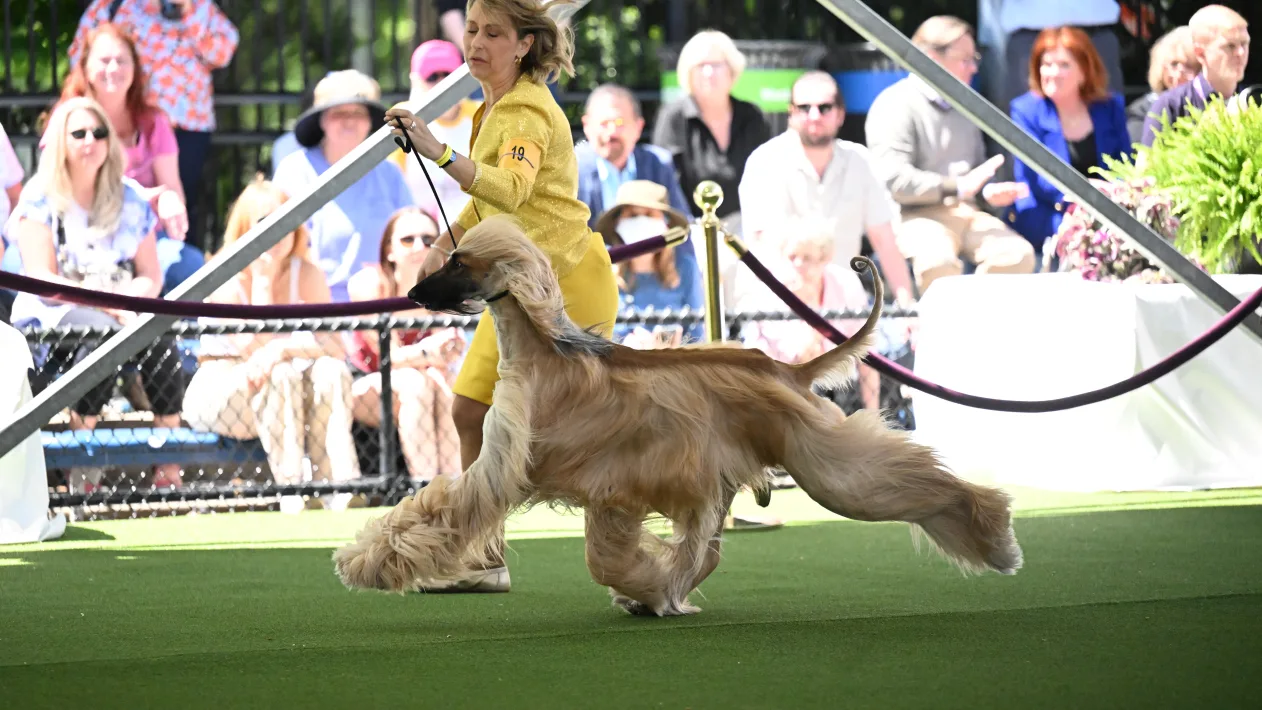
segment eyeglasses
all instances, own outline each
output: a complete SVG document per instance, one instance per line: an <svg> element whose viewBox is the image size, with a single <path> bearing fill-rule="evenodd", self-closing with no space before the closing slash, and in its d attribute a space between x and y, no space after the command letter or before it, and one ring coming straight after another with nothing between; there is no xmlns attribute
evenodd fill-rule
<svg viewBox="0 0 1262 710"><path fill-rule="evenodd" d="M696 65L696 68L704 70L708 69L712 72L716 72L729 70L730 68L726 61L705 61Z"/></svg>
<svg viewBox="0 0 1262 710"><path fill-rule="evenodd" d="M402 246L409 247L413 246L418 237L424 246L428 247L432 246L437 239L437 234L423 234L419 235L404 235L397 238Z"/></svg>
<svg viewBox="0 0 1262 710"><path fill-rule="evenodd" d="M626 124L623 118L610 118L594 122L596 126L603 129L613 129L620 128Z"/></svg>
<svg viewBox="0 0 1262 710"><path fill-rule="evenodd" d="M817 109L821 116L828 115L836 108L836 104L831 101L826 103L812 104L794 104L793 107L795 111L805 114L809 114L812 108Z"/></svg>
<svg viewBox="0 0 1262 710"><path fill-rule="evenodd" d="M968 55L962 56L958 53L953 53L949 52L950 45L944 45L934 48L944 61L969 63L975 65L980 65L983 56L978 52Z"/></svg>
<svg viewBox="0 0 1262 710"><path fill-rule="evenodd" d="M109 135L109 129L104 126L98 126L90 131L94 139L99 141L106 139ZM75 139L81 141L85 139L89 132L89 129L77 129L70 131L70 135Z"/></svg>
<svg viewBox="0 0 1262 710"><path fill-rule="evenodd" d="M450 76L450 72L436 72L424 77L425 82L431 84L435 84Z"/></svg>
<svg viewBox="0 0 1262 710"><path fill-rule="evenodd" d="M345 121L368 120L370 116L367 107L360 105L348 105L328 109L325 113L328 119L334 121Z"/></svg>

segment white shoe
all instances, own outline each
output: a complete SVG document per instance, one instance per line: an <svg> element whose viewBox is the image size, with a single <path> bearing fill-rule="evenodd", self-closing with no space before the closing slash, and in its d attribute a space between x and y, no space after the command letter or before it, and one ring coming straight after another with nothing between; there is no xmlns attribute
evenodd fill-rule
<svg viewBox="0 0 1262 710"><path fill-rule="evenodd" d="M367 499L363 494L347 493L337 493L319 498L324 509L334 511L343 511L353 508L362 508L367 507Z"/></svg>
<svg viewBox="0 0 1262 710"><path fill-rule="evenodd" d="M412 591L427 593L505 593L511 590L511 581L509 572L506 566L482 570L474 570L461 579L455 580L433 581L418 580Z"/></svg>
<svg viewBox="0 0 1262 710"><path fill-rule="evenodd" d="M302 495L284 495L279 497L279 508L282 513L289 514L298 514L308 507Z"/></svg>

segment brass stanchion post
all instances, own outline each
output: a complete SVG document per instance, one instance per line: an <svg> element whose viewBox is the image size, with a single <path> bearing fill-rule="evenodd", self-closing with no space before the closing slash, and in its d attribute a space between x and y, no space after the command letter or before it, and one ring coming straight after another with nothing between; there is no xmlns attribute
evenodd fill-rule
<svg viewBox="0 0 1262 710"><path fill-rule="evenodd" d="M704 212L698 221L703 230L705 249L705 263L702 269L706 296L705 317L707 342L718 342L724 340L725 329L721 287L718 251L720 242L719 233L722 226L715 210L722 204L724 197L722 189L716 182L706 180L700 183L694 191L693 196L694 202Z"/></svg>
<svg viewBox="0 0 1262 710"><path fill-rule="evenodd" d="M716 214L717 208L722 204L724 197L722 188L715 182L706 180L700 183L694 191L693 198L695 203L704 213L698 221L703 230L705 247L705 261L703 273L706 296L705 318L707 341L712 343L723 341L726 334L720 277L719 256L721 223ZM742 520L742 529L762 529L777 527L782 523L768 524L758 521ZM737 237L723 232L723 240L740 254L744 246ZM765 508L770 503L770 489L756 491L757 504ZM735 524L735 520L728 511L729 528Z"/></svg>

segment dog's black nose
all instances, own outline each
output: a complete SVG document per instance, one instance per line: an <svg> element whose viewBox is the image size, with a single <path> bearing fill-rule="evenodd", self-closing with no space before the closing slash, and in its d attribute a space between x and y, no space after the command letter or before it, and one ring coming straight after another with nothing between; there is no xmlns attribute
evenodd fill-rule
<svg viewBox="0 0 1262 710"><path fill-rule="evenodd" d="M422 284L418 283L409 290L407 294L407 298L412 301L423 307L427 307L425 289L422 288Z"/></svg>

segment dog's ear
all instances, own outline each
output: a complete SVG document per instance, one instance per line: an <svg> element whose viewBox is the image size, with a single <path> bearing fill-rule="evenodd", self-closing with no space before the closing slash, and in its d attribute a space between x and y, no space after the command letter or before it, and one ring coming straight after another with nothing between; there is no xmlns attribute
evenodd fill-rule
<svg viewBox="0 0 1262 710"><path fill-rule="evenodd" d="M518 304L534 324L541 334L553 340L560 335L559 325L563 322L564 302L557 279L548 262L535 259L524 259L509 263L496 264L497 275L493 278L502 282L504 288L517 300Z"/></svg>

